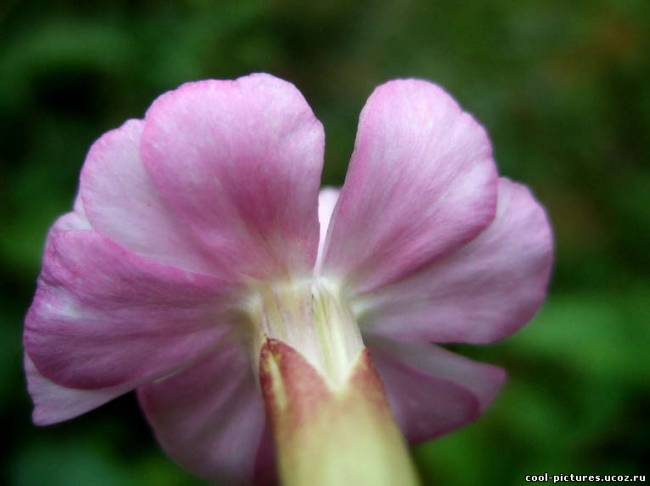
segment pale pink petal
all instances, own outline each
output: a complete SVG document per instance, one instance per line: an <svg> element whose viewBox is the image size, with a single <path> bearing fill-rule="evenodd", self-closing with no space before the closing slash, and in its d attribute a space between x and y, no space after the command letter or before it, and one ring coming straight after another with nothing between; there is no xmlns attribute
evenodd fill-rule
<svg viewBox="0 0 650 486"><path fill-rule="evenodd" d="M24 364L28 390L34 404L34 408L32 416L34 423L38 425L48 425L74 418L100 406L118 396L130 390L124 387L116 387L93 390L73 389L60 386L49 380L39 373L28 355L25 355Z"/></svg>
<svg viewBox="0 0 650 486"><path fill-rule="evenodd" d="M318 214L320 229L320 234L316 267L316 270L319 271L322 264L323 253L325 245L326 237L330 221L340 192L338 188L326 187L319 192Z"/></svg>
<svg viewBox="0 0 650 486"><path fill-rule="evenodd" d="M355 147L346 178L330 227L324 261L324 271L340 276L347 275L356 291L365 292L395 281L451 251L476 236L495 217L497 178L490 142L484 129L441 88L428 82L415 80L399 80L387 83L377 88L368 100L361 114Z"/></svg>
<svg viewBox="0 0 650 486"><path fill-rule="evenodd" d="M499 182L498 212L494 222L478 237L459 251L432 265L413 277L383 289L364 304L370 310L362 320L367 323L366 331L405 340L426 340L436 342L455 342L482 343L495 341L511 334L531 319L544 299L551 269L553 253L551 228L544 210L526 187L503 178Z"/></svg>
<svg viewBox="0 0 650 486"><path fill-rule="evenodd" d="M83 205L83 210L94 229L137 253L153 257L160 261L193 271L210 271L210 261L202 256L199 248L192 246L192 240L186 228L163 203L140 158L139 149L144 122L140 120L129 120L119 128L108 132L95 142L89 151L81 174L79 206Z"/></svg>
<svg viewBox="0 0 650 486"><path fill-rule="evenodd" d="M84 209L80 194L77 194L74 201L73 208L73 212L77 214L84 222L82 227L77 228L79 229L90 229L91 227L87 220L87 216Z"/></svg>
<svg viewBox="0 0 650 486"><path fill-rule="evenodd" d="M74 210L64 214L59 217L52 226L49 231L48 234L55 230L88 230L92 229L83 209L80 198L76 197L74 204Z"/></svg>
<svg viewBox="0 0 650 486"><path fill-rule="evenodd" d="M83 214L76 211L72 211L61 216L56 220L55 225L58 228L62 230L90 230L92 229L88 221Z"/></svg>
<svg viewBox="0 0 650 486"><path fill-rule="evenodd" d="M58 384L66 387L94 389L135 385L174 370L181 364L213 347L229 329L220 324L220 313L228 301L225 295L231 290L215 278L165 266L131 253L107 238L88 230L72 230L57 224L49 236L37 292L26 319L24 337L25 348L41 374Z"/></svg>
<svg viewBox="0 0 650 486"><path fill-rule="evenodd" d="M225 484L249 484L256 474L262 473L257 463L260 459L260 449L269 446L265 441L265 417L263 403L255 381L246 351L237 345L217 350L184 371L166 379L146 385L138 389L138 396L142 407L163 449L178 463L199 476L212 481L221 481Z"/></svg>
<svg viewBox="0 0 650 486"><path fill-rule="evenodd" d="M140 152L147 169L159 189L164 202L175 211L192 233L197 243L219 268L221 273L237 280L243 276L265 278L293 271L311 270L315 261L319 237L317 206L323 158L324 136L322 127L298 90L291 84L268 75L257 74L230 81L213 80L188 83L158 98L147 111Z"/></svg>
<svg viewBox="0 0 650 486"><path fill-rule="evenodd" d="M377 338L369 338L368 343L375 364L384 383L391 408L404 433L410 441L419 442L451 431L476 419L493 400L505 380L505 372L500 368L490 365L474 362L436 346L423 343L403 343Z"/></svg>

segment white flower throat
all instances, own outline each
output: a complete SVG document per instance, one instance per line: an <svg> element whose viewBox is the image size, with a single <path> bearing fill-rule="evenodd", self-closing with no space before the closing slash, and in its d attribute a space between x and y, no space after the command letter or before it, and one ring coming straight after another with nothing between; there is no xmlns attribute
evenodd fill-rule
<svg viewBox="0 0 650 486"><path fill-rule="evenodd" d="M258 284L254 286L244 306L245 312L249 319L253 333L253 345L254 362L257 366L261 345L266 338L274 338L284 342L303 355L308 362L325 377L330 387L337 388L343 384L364 346L358 324L341 285L333 281L320 277L314 277L308 279Z"/></svg>

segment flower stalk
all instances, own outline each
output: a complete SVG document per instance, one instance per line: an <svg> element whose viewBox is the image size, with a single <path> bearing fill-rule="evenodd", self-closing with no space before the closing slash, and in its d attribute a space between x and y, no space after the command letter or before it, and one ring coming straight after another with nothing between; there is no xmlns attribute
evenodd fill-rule
<svg viewBox="0 0 650 486"><path fill-rule="evenodd" d="M385 486L398 484L406 486L419 484L404 440L390 412L381 381L372 365L367 348L360 351L348 377L343 385L334 389L329 386L323 376L292 347L276 339L267 339L260 351L260 382L267 412L272 424L277 450L279 474L282 483L287 486L309 485L330 486L345 484Z"/></svg>

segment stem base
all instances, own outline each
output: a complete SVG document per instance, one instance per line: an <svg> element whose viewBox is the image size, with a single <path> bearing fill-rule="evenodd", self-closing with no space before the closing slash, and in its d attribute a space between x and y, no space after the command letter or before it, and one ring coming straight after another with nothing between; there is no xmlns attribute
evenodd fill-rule
<svg viewBox="0 0 650 486"><path fill-rule="evenodd" d="M386 400L382 384L372 364L366 347L361 350L344 385L331 390L322 375L289 345L274 339L267 339L260 352L260 381L268 416L272 423L277 449L280 478L285 486L338 486L345 484L376 486L417 485L418 481L402 435L394 421Z"/></svg>

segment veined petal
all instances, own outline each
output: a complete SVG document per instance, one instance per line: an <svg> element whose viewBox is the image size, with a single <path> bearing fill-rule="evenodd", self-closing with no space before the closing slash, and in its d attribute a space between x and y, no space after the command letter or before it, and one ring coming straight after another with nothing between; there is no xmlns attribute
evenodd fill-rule
<svg viewBox="0 0 650 486"><path fill-rule="evenodd" d="M264 441L266 424L262 400L253 375L246 351L237 346L217 350L199 361L191 367L171 377L138 388L138 396L142 407L163 449L178 463L199 476L212 481L222 481L226 484L248 484L261 475L269 475L260 465L269 465L269 460L264 460L263 455L268 452L268 444Z"/></svg>
<svg viewBox="0 0 650 486"><path fill-rule="evenodd" d="M60 386L44 377L36 368L29 356L25 354L24 365L28 390L34 404L33 417L34 423L38 425L48 425L74 418L100 406L118 396L129 391L129 387L120 386L95 390L72 389Z"/></svg>
<svg viewBox="0 0 650 486"><path fill-rule="evenodd" d="M386 83L375 90L368 100L361 114L355 147L343 188L330 226L324 261L324 273L347 275L357 292L367 292L397 280L453 250L474 237L493 219L495 213L497 177L490 143L484 129L441 88L428 82L415 80L399 80Z"/></svg>
<svg viewBox="0 0 650 486"><path fill-rule="evenodd" d="M176 217L170 208L166 207L142 162L139 153L141 136L144 125L143 120L129 120L119 128L109 131L97 140L90 149L83 167L80 180L80 196L75 206L83 209L92 226L97 232L110 238L133 251L185 269L204 272L211 269L210 260L202 256L199 246L192 245L192 238L184 222Z"/></svg>
<svg viewBox="0 0 650 486"><path fill-rule="evenodd" d="M56 228L59 230L90 230L92 229L84 213L78 210L69 212L63 215L58 218L52 228ZM77 203L75 203L75 207L77 207Z"/></svg>
<svg viewBox="0 0 650 486"><path fill-rule="evenodd" d="M319 271L321 266L327 233L332 215L337 202L340 191L338 188L326 187L319 192L318 214L320 229L320 234L316 267L317 272Z"/></svg>
<svg viewBox="0 0 650 486"><path fill-rule="evenodd" d="M543 301L551 270L553 253L551 228L544 210L525 186L503 178L499 181L498 208L496 218L484 232L463 248L408 279L382 289L365 304L370 309L362 319L365 324L365 331L404 340L424 340L436 342L455 342L482 343L495 341L511 334L531 319Z"/></svg>
<svg viewBox="0 0 650 486"><path fill-rule="evenodd" d="M168 267L134 254L91 230L75 230L58 223L50 232L46 247L43 266L36 295L26 319L24 337L25 348L40 373L56 384L72 388L96 389L138 385L144 381L169 373L185 362L213 347L229 329L220 324L220 313L230 289L216 278ZM58 221L68 222L65 217Z"/></svg>
<svg viewBox="0 0 650 486"><path fill-rule="evenodd" d="M492 401L506 379L505 371L495 366L475 362L445 350L437 346L424 343L407 343L371 337L368 341L374 363L384 383L389 402L403 433L413 442L420 442L451 431L476 419Z"/></svg>
<svg viewBox="0 0 650 486"><path fill-rule="evenodd" d="M257 74L230 81L213 80L188 83L158 98L147 111L142 139L141 153L146 168L160 191L163 201L188 225L197 243L213 260L222 273L237 281L243 276L263 278L286 274L291 271L311 270L316 258L318 242L318 193L323 160L324 136L322 127L298 90L291 84L268 75Z"/></svg>
<svg viewBox="0 0 650 486"><path fill-rule="evenodd" d="M79 193L78 191L73 204L73 211L77 213L85 219L87 219L87 218L83 204L83 202ZM89 223L87 228L85 229L90 229Z"/></svg>

